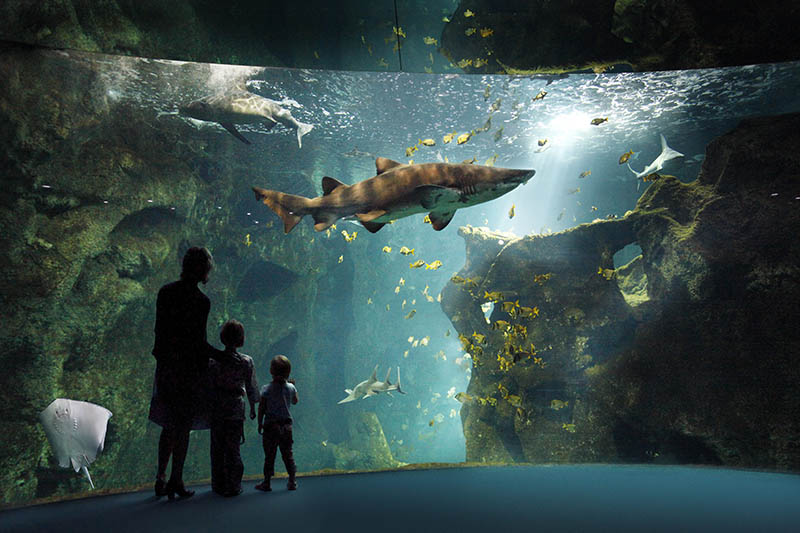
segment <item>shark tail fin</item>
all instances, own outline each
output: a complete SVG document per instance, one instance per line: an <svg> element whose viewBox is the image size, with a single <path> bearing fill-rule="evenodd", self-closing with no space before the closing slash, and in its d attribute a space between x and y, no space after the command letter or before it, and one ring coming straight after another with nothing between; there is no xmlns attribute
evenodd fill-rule
<svg viewBox="0 0 800 533"><path fill-rule="evenodd" d="M398 365L397 372L397 377L396 390L397 392L403 394L407 394L402 390L401 386L400 373L400 369Z"/></svg>
<svg viewBox="0 0 800 533"><path fill-rule="evenodd" d="M287 234L294 228L308 211L308 206L310 199L300 196L283 193L276 191L253 187L255 193L256 199L262 202L275 212L284 221L284 229Z"/></svg>
<svg viewBox="0 0 800 533"><path fill-rule="evenodd" d="M661 144L662 149L661 154L663 161L667 161L675 158L684 156L685 155L669 147L667 143L665 138L662 133L660 136Z"/></svg>
<svg viewBox="0 0 800 533"><path fill-rule="evenodd" d="M627 165L629 169L632 173L638 177L639 177L639 173L638 173L633 169L632 168L628 162Z"/></svg>
<svg viewBox="0 0 800 533"><path fill-rule="evenodd" d="M298 122L297 123L297 137L299 148L302 148L302 137L313 129L314 125Z"/></svg>

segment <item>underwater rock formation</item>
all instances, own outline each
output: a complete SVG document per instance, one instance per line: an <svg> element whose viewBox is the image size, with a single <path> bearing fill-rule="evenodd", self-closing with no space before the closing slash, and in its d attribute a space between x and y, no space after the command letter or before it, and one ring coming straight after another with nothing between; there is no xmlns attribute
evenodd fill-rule
<svg viewBox="0 0 800 533"><path fill-rule="evenodd" d="M399 466L400 462L394 459L385 436L380 422L376 414L372 412L364 412L349 417L347 426L349 435L348 441L333 445L332 449L336 468L340 470L370 470L392 468Z"/></svg>
<svg viewBox="0 0 800 533"><path fill-rule="evenodd" d="M710 143L698 180L687 184L663 175L645 191L634 210L621 219L585 224L559 234L512 239L470 227L460 229L467 246L467 263L458 275L468 281L448 284L442 304L476 361L462 414L467 442L467 460L557 462L603 461L672 462L799 470L800 361L796 358L800 345L795 326L800 320L800 248L795 232L800 225L800 202L797 198L800 162L800 114L744 120L736 129ZM632 241L642 247L641 257L614 271L611 255ZM491 313L492 330L480 307L496 290L503 293ZM539 307L535 316L522 317L515 301L524 307ZM511 315L499 306L508 301Z"/></svg>
<svg viewBox="0 0 800 533"><path fill-rule="evenodd" d="M573 71L591 69L598 72L616 70L622 62L637 71L716 67L796 60L800 57L800 47L793 36L800 17L800 8L791 0L762 3L732 3L721 0L586 0L567 2L534 1L517 3L501 8L494 2L482 0L462 0L442 33L442 52L455 64L464 59L472 60L471 64L462 63L462 68L468 73L504 73L517 74ZM491 28L492 34L483 39L477 30ZM480 67L475 67L475 58L486 59ZM464 17L469 9L475 16Z"/></svg>

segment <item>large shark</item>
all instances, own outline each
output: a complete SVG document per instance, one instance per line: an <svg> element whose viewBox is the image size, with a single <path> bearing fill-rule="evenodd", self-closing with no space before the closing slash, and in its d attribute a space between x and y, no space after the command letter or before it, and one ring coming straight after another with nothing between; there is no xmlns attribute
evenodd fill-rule
<svg viewBox="0 0 800 533"><path fill-rule="evenodd" d="M665 162L679 157L683 157L684 155L668 146L665 138L662 133L660 136L662 150L659 156L648 165L644 169L642 172L635 172L628 162L627 166L635 175L638 180L639 179L662 169Z"/></svg>
<svg viewBox="0 0 800 533"><path fill-rule="evenodd" d="M247 124L265 122L268 130L272 128L277 122L296 130L298 145L302 148L302 137L313 129L313 125L302 123L296 120L287 109L282 107L281 103L252 93L241 86L229 91L194 101L185 106L180 107L179 113L199 120L219 123L235 137L246 144L252 144L235 128L235 124Z"/></svg>
<svg viewBox="0 0 800 533"><path fill-rule="evenodd" d="M444 229L450 222L457 209L475 205L495 199L525 183L535 174L534 170L508 169L467 164L429 163L408 165L380 157L376 159L376 176L349 186L331 177L322 177L323 195L314 199L253 187L256 197L283 219L285 233L290 232L305 215L312 215L317 232L328 228L340 218L355 217L373 234L391 221L416 214L428 212L433 228L438 231Z"/></svg>
<svg viewBox="0 0 800 533"><path fill-rule="evenodd" d="M350 402L359 399L366 399L367 397L374 396L384 391L391 396L390 391L396 391L405 394L401 389L399 371L398 366L398 379L396 384L392 384L389 380L391 368L388 369L385 381L382 382L377 380L377 372L378 366L376 365L369 379L363 381L358 384L352 389L344 389L348 396L336 403L340 404Z"/></svg>

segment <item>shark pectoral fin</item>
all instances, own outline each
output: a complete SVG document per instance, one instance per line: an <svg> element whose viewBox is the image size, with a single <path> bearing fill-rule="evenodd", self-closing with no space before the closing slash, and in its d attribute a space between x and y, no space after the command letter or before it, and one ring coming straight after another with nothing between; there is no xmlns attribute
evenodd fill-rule
<svg viewBox="0 0 800 533"><path fill-rule="evenodd" d="M341 186L347 187L347 185L340 181L336 179L331 177L326 176L322 178L322 182L323 196L327 196L337 188Z"/></svg>
<svg viewBox="0 0 800 533"><path fill-rule="evenodd" d="M243 135L236 130L234 124L226 122L224 123L219 123L236 138L245 144L249 145L252 143L243 136Z"/></svg>
<svg viewBox="0 0 800 533"><path fill-rule="evenodd" d="M460 199L460 195L456 190L445 187L434 185L423 185L416 188L415 192L418 196L421 205L426 209L433 209L438 205L444 203L455 203Z"/></svg>
<svg viewBox="0 0 800 533"><path fill-rule="evenodd" d="M337 216L333 213L316 213L312 215L314 219L315 223L314 227L316 231L320 232L325 230L335 223Z"/></svg>
<svg viewBox="0 0 800 533"><path fill-rule="evenodd" d="M449 224L452 219L454 215L455 211L451 211L453 212L435 213L433 212L429 213L429 217L433 226L434 230L439 231L445 228Z"/></svg>
<svg viewBox="0 0 800 533"><path fill-rule="evenodd" d="M364 223L365 222L371 222L376 219L388 213L384 210L379 209L375 209L367 213L360 213L356 214L356 216L360 222Z"/></svg>
<svg viewBox="0 0 800 533"><path fill-rule="evenodd" d="M396 161L381 157L377 157L375 162L376 164L376 173L379 174L398 166L402 166L403 164Z"/></svg>
<svg viewBox="0 0 800 533"><path fill-rule="evenodd" d="M372 233L376 233L378 231L385 225L384 223L366 222L362 222L362 224L368 231Z"/></svg>

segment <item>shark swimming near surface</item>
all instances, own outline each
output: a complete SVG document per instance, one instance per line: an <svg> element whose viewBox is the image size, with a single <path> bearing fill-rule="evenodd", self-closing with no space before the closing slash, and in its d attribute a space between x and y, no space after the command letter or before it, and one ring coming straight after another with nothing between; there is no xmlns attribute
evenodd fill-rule
<svg viewBox="0 0 800 533"><path fill-rule="evenodd" d="M637 172L631 167L629 163L627 165L631 172L636 176L637 180L662 169L665 162L679 157L683 157L684 155L668 146L665 138L662 133L660 136L662 150L659 156L648 165L641 172ZM642 182L638 182L637 187L638 190L638 185Z"/></svg>
<svg viewBox="0 0 800 533"><path fill-rule="evenodd" d="M269 131L275 124L279 123L296 130L298 145L302 149L302 137L313 129L313 125L300 122L295 119L288 110L281 106L282 102L278 102L249 92L243 85L235 89L197 100L179 108L179 113L195 119L219 123L236 138L246 144L252 144L235 128L235 124L248 124L264 122Z"/></svg>
<svg viewBox="0 0 800 533"><path fill-rule="evenodd" d="M467 164L427 163L408 165L380 157L376 161L376 176L349 186L331 177L322 177L323 195L314 199L253 187L256 198L280 216L284 223L285 233L289 233L305 215L312 215L316 231L324 231L341 218L356 217L369 232L376 233L388 222L428 211L433 228L439 232L449 224L457 209L472 206L495 199L526 183L535 174L535 170L508 169Z"/></svg>
<svg viewBox="0 0 800 533"><path fill-rule="evenodd" d="M385 381L378 381L376 376L378 367L377 364L369 379L363 381L358 384L352 389L344 389L348 396L336 403L340 404L354 401L360 398L365 399L368 397L377 395L382 392L385 392L391 396L390 391L396 391L404 395L405 393L401 388L399 366L398 369L398 378L396 384L392 384L389 379L390 377L391 368L388 369Z"/></svg>

